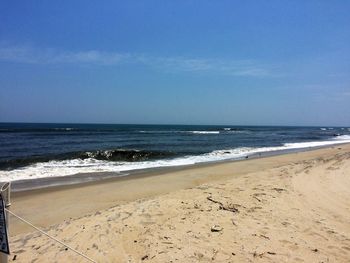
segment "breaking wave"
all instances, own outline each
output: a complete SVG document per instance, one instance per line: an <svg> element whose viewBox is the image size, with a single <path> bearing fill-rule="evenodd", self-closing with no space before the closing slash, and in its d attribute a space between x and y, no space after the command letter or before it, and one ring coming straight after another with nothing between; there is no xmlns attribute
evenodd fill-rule
<svg viewBox="0 0 350 263"><path fill-rule="evenodd" d="M119 173L125 171L161 167L179 166L218 161L240 159L256 154L268 152L273 152L287 150L311 148L344 143L350 143L350 135L342 135L326 141L318 141L291 143L287 143L280 146L268 147L242 147L231 149L216 150L206 154L177 157L172 153L164 152L151 152L135 150L129 150L117 149L113 150L72 153L69 158L61 159L49 159L45 161L36 160L37 162L26 165L22 165L14 169L0 170L0 175L1 181L5 181L24 180L38 178L55 177L72 175L80 173L111 172Z"/></svg>
<svg viewBox="0 0 350 263"><path fill-rule="evenodd" d="M112 150L103 150L80 152L75 152L55 155L39 156L35 156L27 158L22 158L0 162L0 169L6 169L8 170L30 165L36 163L44 163L54 161L66 161L78 159L83 160L89 159L93 159L101 161L116 161L135 162L144 161L152 159L160 159L173 156L174 154L170 152L158 152L137 150L117 149Z"/></svg>

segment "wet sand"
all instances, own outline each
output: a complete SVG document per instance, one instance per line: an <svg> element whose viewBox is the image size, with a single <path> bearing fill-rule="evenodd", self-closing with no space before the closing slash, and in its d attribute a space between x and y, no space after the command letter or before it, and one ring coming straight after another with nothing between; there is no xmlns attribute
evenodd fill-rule
<svg viewBox="0 0 350 263"><path fill-rule="evenodd" d="M163 171L78 185L15 193L13 197L11 210L47 230L52 235L62 240L100 262L252 262L348 262L350 254L350 144L311 151L242 161L198 166L167 172ZM50 240L11 217L10 231L12 256L16 255L16 262L85 262L82 258Z"/></svg>

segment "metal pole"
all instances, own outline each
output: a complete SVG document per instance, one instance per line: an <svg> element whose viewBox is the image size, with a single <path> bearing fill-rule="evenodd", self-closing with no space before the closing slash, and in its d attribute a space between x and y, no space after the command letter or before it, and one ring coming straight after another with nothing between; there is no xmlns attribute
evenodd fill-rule
<svg viewBox="0 0 350 263"><path fill-rule="evenodd" d="M9 208L11 204L10 200L11 184L12 183L8 182L4 184L3 184L0 190L2 196L5 204L5 208L9 209ZM8 255L4 253L0 253L0 263L7 263L8 261ZM5 211L5 215L6 221L7 230L9 231L9 212Z"/></svg>

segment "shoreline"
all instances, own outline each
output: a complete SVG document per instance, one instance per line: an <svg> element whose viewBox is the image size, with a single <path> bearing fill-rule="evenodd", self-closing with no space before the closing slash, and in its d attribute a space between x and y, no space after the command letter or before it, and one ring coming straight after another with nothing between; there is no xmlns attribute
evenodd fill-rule
<svg viewBox="0 0 350 263"><path fill-rule="evenodd" d="M11 210L25 218L30 218L32 222L44 228L61 222L68 218L74 218L89 214L118 205L144 198L148 198L183 189L192 188L204 183L222 181L237 176L282 166L292 162L301 161L314 158L325 154L331 152L335 154L343 149L350 149L350 144L342 144L309 151L298 152L231 162L203 164L166 171L162 170L137 174L137 175L114 178L74 185L58 186L13 193ZM10 234L13 235L30 232L32 229L15 220L11 220ZM55 207L51 206L54 199Z"/></svg>
<svg viewBox="0 0 350 263"><path fill-rule="evenodd" d="M191 168L211 166L212 165L232 162L236 162L262 158L283 155L292 153L313 151L319 149L341 146L350 143L346 142L344 143L339 143L335 144L311 147L279 150L256 153L243 157L213 161L203 162L185 165L158 167L130 170L122 172L104 172L82 173L74 174L66 176L47 177L41 178L12 181L12 192L24 192L43 189L47 188L52 189L58 189L61 187L71 187L92 184L96 182L108 180L112 180L125 177L133 177L155 175L159 174L179 171Z"/></svg>

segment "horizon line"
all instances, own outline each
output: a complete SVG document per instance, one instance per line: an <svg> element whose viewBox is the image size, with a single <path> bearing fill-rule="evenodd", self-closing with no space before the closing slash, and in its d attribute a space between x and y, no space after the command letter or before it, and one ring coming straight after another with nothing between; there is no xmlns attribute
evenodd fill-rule
<svg viewBox="0 0 350 263"><path fill-rule="evenodd" d="M257 124L178 124L174 123L172 124L168 123L164 124L156 123L98 123L90 122L92 123L84 122L19 122L15 121L11 122L6 122L0 121L0 124L58 124L79 125L133 125L137 126L138 125L142 125L157 126L161 125L166 126L245 126L266 127L321 127L342 128L348 128L349 125L288 125L268 124L259 125Z"/></svg>

